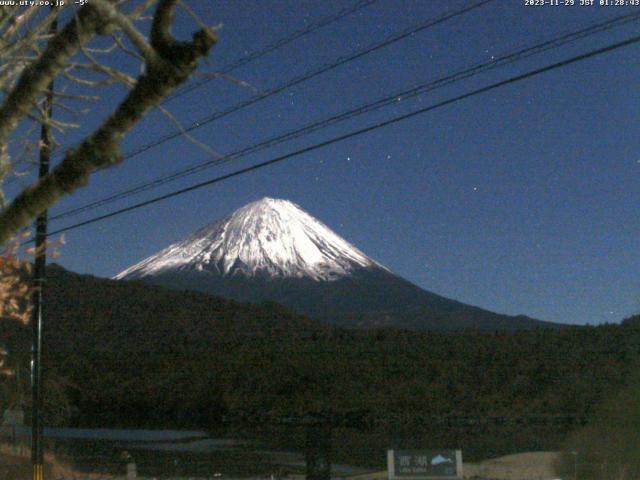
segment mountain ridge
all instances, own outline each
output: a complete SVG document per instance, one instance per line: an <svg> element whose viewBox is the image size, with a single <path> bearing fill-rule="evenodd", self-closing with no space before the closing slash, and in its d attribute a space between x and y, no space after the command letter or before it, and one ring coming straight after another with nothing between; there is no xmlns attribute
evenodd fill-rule
<svg viewBox="0 0 640 480"><path fill-rule="evenodd" d="M239 274L250 277L257 276L311 278L315 280L330 281L349 274L354 268L386 268L368 257L355 247L337 235L328 227L305 212L292 202L267 197L248 204L226 217L201 228L183 240L175 243L120 273L113 279L133 279L161 273L175 268L199 271L207 271L227 277Z"/></svg>
<svg viewBox="0 0 640 480"><path fill-rule="evenodd" d="M232 299L251 302L273 301L302 314L342 327L371 328L396 328L418 330L513 330L560 326L553 323L532 319L523 315L512 316L495 313L429 292L400 277L340 237L324 224L287 200L265 198L248 204L226 217L202 228L183 240L175 243L118 274L116 280L139 280L172 288L195 290Z"/></svg>

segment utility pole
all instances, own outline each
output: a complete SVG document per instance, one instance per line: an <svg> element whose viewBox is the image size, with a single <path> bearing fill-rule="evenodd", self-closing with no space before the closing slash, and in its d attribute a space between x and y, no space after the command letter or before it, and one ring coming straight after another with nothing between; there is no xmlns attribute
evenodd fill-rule
<svg viewBox="0 0 640 480"><path fill-rule="evenodd" d="M45 283L46 271L47 209L37 217L36 224L35 255L33 285L32 342L31 376L32 388L32 439L31 446L32 480L44 480L43 441L42 404L42 368L41 364L42 354L43 312L43 291ZM43 105L43 119L41 130L39 152L39 180L49 174L52 136L49 120L52 116L53 110L53 94L54 84L52 79L49 85ZM57 19L54 19L49 30L50 34L55 34L57 30Z"/></svg>

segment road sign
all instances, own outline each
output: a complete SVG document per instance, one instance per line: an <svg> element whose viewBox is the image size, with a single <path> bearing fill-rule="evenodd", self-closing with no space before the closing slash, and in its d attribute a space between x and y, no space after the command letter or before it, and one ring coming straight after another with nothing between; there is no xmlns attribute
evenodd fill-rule
<svg viewBox="0 0 640 480"><path fill-rule="evenodd" d="M389 450L387 455L389 479L408 480L429 480L462 479L463 475L462 466L462 454L461 450Z"/></svg>

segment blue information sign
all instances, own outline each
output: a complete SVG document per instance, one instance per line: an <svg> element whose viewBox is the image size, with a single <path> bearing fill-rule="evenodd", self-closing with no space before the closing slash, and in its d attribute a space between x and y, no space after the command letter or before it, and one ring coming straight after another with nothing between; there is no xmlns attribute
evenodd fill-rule
<svg viewBox="0 0 640 480"><path fill-rule="evenodd" d="M462 470L462 456L460 450L392 450L388 451L388 471L390 480L397 479L461 479L463 475Z"/></svg>

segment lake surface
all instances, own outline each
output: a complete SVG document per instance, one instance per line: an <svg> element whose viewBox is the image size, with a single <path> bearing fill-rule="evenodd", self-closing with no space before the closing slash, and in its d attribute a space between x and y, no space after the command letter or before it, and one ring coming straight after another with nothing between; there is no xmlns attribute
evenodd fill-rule
<svg viewBox="0 0 640 480"><path fill-rule="evenodd" d="M279 472L305 473L307 454L324 455L331 459L332 471L335 476L345 476L386 469L386 450L391 449L462 449L465 461L475 461L523 451L557 450L566 432L551 426L526 426L520 425L489 428L479 425L462 428L423 424L409 427L378 427L370 429L336 428L329 430L312 426L270 425L255 425L225 425L214 431L190 430L45 428L44 432L48 449L80 471L124 475L128 461L136 463L139 476L163 478L176 477L212 477L219 474L229 477L245 477L268 476ZM22 427L18 432L24 441L28 441L31 429Z"/></svg>
<svg viewBox="0 0 640 480"><path fill-rule="evenodd" d="M162 478L166 477L191 476L213 477L218 474L227 476L246 477L275 474L286 471L304 473L306 466L304 432L291 436L291 429L287 429L288 446L299 447L287 449L281 438L272 438L270 442L262 435L251 438L250 432L244 431L210 433L200 430L160 430L45 428L43 432L48 449L55 451L56 455L79 471L120 475L125 473L127 462L136 463L139 476ZM351 465L336 464L333 469L342 475L361 473L371 470ZM24 440L29 439L31 431L28 427L17 427L16 434Z"/></svg>

